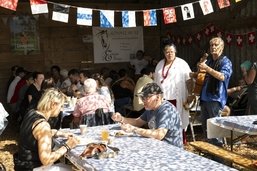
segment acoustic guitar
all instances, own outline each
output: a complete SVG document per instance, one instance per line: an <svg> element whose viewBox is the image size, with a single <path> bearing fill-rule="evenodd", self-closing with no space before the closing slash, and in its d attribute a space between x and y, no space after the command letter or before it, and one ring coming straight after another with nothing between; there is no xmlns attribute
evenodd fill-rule
<svg viewBox="0 0 257 171"><path fill-rule="evenodd" d="M183 104L183 108L184 106L185 110L189 110L193 108L196 104L197 100L197 96L200 96L201 92L205 77L207 71L198 69L198 71L194 74L193 78L189 79L186 83L189 95L188 95L187 99ZM208 55L206 52L202 57L199 62L203 62L207 59Z"/></svg>
<svg viewBox="0 0 257 171"><path fill-rule="evenodd" d="M202 88L204 81L206 73L206 71L204 70L198 69L197 74L196 80L195 82L195 86L193 92L195 95L199 96L201 93ZM200 63L205 61L207 59L208 55L209 54L205 53L200 60Z"/></svg>

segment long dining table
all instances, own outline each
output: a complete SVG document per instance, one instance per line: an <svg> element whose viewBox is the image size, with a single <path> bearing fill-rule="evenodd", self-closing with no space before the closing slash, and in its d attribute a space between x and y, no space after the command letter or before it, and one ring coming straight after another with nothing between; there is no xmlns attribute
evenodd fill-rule
<svg viewBox="0 0 257 171"><path fill-rule="evenodd" d="M66 130L77 134L85 143L80 144L76 147L66 154L66 158L70 160L73 164L79 168L79 170L85 170L89 171L93 170L112 171L130 170L133 171L141 171L145 170L150 171L170 171L175 170L184 171L197 171L202 170L210 171L208 170L217 171L231 171L236 169L227 166L216 162L212 160L205 158L193 153L187 151L181 148L176 147L165 142L151 138L146 138L138 135L132 134L127 134L117 137L113 135L120 130L120 126L117 123L112 125L99 126L93 127L89 127L85 135L80 135L80 131L78 129L74 129ZM111 141L110 146L120 149L117 155L113 157L109 158L103 158L99 159L95 158L81 158L80 156L86 147L87 143L94 142L99 142L101 135L101 130L109 130L110 136ZM58 138L54 142L60 145L66 139Z"/></svg>

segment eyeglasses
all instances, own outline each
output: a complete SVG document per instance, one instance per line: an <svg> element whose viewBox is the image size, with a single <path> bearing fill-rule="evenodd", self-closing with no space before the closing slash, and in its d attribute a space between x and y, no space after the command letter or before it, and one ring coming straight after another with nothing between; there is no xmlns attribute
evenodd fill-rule
<svg viewBox="0 0 257 171"><path fill-rule="evenodd" d="M142 96L140 97L142 101L145 101L152 97L153 96L158 94L150 94L147 96Z"/></svg>

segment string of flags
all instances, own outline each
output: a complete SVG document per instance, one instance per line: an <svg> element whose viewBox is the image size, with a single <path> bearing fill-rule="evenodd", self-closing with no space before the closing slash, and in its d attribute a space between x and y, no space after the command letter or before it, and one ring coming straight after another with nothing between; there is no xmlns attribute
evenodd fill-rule
<svg viewBox="0 0 257 171"><path fill-rule="evenodd" d="M157 26L157 10L161 10L163 14L163 19L165 24L169 24L177 22L177 18L175 8L181 8L183 20L189 20L195 18L194 8L192 4L199 3L204 16L214 12L211 0L199 0L194 2L172 7L168 7L156 9L136 10L107 10L86 8L68 5L62 4L57 3L45 0L30 0L31 10L33 15L36 14L41 14L48 13L48 3L53 4L52 20L61 22L68 23L69 17L69 12L70 8L77 8L77 25L92 26L93 14L93 10L100 12L100 27L104 27L109 28L114 27L114 12L121 12L122 18L122 27L136 27L136 12L143 12L144 26ZM16 11L18 0L0 0L0 6L11 10ZM229 2L233 0L216 0L220 9L228 7L232 4ZM234 0L236 3L242 0Z"/></svg>
<svg viewBox="0 0 257 171"><path fill-rule="evenodd" d="M176 44L181 45L191 45L194 41L194 43L199 44L201 40L203 40L205 35L205 37L210 37L214 35L223 38L225 42L228 46L235 45L241 48L242 47L247 44L250 46L255 45L256 41L256 32L257 30L254 30L250 32L238 34L234 34L232 33L226 32L215 26L211 24L209 24L203 29L198 32L191 35L183 36L178 36L172 35L169 33L167 33L167 37L168 35Z"/></svg>

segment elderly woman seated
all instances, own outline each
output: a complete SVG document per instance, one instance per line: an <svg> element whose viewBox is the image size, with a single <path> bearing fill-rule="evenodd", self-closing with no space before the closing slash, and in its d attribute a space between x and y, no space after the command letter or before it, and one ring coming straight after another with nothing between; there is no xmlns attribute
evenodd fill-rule
<svg viewBox="0 0 257 171"><path fill-rule="evenodd" d="M103 114L104 113L108 113L109 112L110 104L108 100L105 96L101 95L97 92L97 84L95 80L90 78L84 81L84 89L85 93L83 97L78 100L75 106L73 114L73 121L74 127L78 127L79 124L86 124L89 126L96 126L97 124L95 123L96 121L95 115L96 111L100 111L97 109L101 109Z"/></svg>

